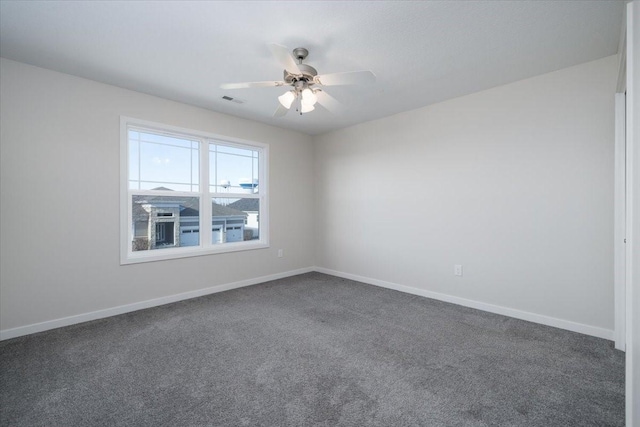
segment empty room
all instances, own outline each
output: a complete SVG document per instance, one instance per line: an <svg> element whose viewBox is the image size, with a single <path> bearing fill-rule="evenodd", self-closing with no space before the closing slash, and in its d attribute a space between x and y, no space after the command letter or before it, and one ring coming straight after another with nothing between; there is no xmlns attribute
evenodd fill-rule
<svg viewBox="0 0 640 427"><path fill-rule="evenodd" d="M0 426L640 426L640 1L24 1L0 0Z"/></svg>

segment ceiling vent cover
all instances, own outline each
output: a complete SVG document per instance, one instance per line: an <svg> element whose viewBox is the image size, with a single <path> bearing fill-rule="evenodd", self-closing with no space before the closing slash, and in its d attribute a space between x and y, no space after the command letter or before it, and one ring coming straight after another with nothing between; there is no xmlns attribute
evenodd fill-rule
<svg viewBox="0 0 640 427"><path fill-rule="evenodd" d="M231 97L224 95L226 96L222 96L222 100L223 99L227 101L230 101L238 104L242 104L246 102L243 100Z"/></svg>

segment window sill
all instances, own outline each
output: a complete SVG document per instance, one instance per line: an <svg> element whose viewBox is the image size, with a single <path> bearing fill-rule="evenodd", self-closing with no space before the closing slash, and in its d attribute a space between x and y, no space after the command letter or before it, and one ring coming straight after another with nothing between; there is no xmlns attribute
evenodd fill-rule
<svg viewBox="0 0 640 427"><path fill-rule="evenodd" d="M168 260L201 256L228 253L261 249L265 249L271 246L265 242L257 241L255 242L225 243L218 246L204 247L163 248L154 250L138 251L121 255L120 265L125 265Z"/></svg>

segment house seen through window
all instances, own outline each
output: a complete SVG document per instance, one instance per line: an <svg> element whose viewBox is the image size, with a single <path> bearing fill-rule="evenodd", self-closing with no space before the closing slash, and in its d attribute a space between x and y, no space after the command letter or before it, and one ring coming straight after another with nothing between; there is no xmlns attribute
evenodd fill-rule
<svg viewBox="0 0 640 427"><path fill-rule="evenodd" d="M266 247L268 225L265 221L266 213L266 145L250 142L229 141L194 132L143 126L125 120L123 127L126 162L126 185L122 205L126 205L127 229L123 231L123 263Z"/></svg>

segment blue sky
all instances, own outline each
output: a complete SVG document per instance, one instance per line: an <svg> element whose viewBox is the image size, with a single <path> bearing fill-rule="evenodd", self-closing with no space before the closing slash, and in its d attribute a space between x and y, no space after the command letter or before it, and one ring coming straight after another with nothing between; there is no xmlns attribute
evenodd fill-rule
<svg viewBox="0 0 640 427"><path fill-rule="evenodd" d="M193 140L130 130L129 135L129 176L131 189L150 189L162 186L177 191L199 191L199 143ZM243 180L258 179L258 151L250 150L209 143L209 183L211 187L210 192L240 192L239 183ZM220 186L223 180L228 180L232 186L227 190Z"/></svg>

